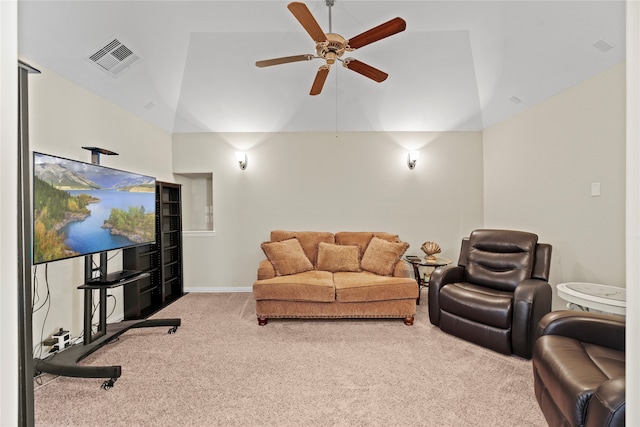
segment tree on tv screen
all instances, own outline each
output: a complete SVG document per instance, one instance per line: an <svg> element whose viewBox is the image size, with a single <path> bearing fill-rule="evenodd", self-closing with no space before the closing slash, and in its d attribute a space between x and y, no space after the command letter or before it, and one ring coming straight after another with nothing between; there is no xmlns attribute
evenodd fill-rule
<svg viewBox="0 0 640 427"><path fill-rule="evenodd" d="M116 234L124 236L130 240L137 243L152 241L154 237L155 223L155 213L146 213L144 206L137 207L132 205L127 211L116 208L112 208L109 218L105 221L104 228L110 228L112 234Z"/></svg>
<svg viewBox="0 0 640 427"><path fill-rule="evenodd" d="M35 263L78 255L64 243L65 235L60 230L69 222L81 220L87 217L91 213L86 206L98 200L86 194L81 194L77 196L72 196L65 191L54 188L51 184L34 176L34 250L33 257Z"/></svg>

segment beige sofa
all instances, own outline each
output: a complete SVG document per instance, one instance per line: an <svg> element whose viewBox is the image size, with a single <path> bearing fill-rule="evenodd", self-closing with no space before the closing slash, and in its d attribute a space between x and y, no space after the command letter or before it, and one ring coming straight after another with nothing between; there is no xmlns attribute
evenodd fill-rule
<svg viewBox="0 0 640 427"><path fill-rule="evenodd" d="M259 263L257 280L253 285L253 293L256 300L256 312L259 325L265 325L270 318L402 318L407 325L413 325L419 288L411 275L409 265L400 259L410 244L401 241L395 234L371 232L326 232L273 230L269 242L264 242L261 246L267 258Z"/></svg>

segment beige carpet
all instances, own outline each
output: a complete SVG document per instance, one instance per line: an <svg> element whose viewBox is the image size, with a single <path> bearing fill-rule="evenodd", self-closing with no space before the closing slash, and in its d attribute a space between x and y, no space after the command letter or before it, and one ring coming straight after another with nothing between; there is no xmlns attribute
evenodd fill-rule
<svg viewBox="0 0 640 427"><path fill-rule="evenodd" d="M182 325L175 334L167 334L166 327L130 330L83 361L92 365L122 365L122 375L111 390L101 390L102 380L44 376L42 385L35 384L35 425L120 426L421 426L546 426L534 396L530 361L498 354L445 334L428 322L426 300L419 306L415 325L408 327L400 320L274 320L264 327L257 326L252 295L248 293L206 294L190 293L154 317L181 317Z"/></svg>

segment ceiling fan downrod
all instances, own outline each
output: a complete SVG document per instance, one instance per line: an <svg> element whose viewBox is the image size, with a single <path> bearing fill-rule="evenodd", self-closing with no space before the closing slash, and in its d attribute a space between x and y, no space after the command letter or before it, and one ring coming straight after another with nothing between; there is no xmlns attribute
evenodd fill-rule
<svg viewBox="0 0 640 427"><path fill-rule="evenodd" d="M325 3L329 10L329 33L332 33L332 16L331 11L332 6L334 6L335 0L325 0Z"/></svg>

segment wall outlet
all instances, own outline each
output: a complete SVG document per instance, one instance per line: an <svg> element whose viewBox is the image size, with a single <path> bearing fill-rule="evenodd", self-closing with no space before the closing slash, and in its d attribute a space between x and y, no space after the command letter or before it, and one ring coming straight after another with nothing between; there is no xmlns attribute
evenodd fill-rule
<svg viewBox="0 0 640 427"><path fill-rule="evenodd" d="M70 339L70 335L69 331L68 331L63 330L63 328L59 328L61 329L51 337L56 340L56 345L58 349L63 349L69 347L71 344Z"/></svg>

